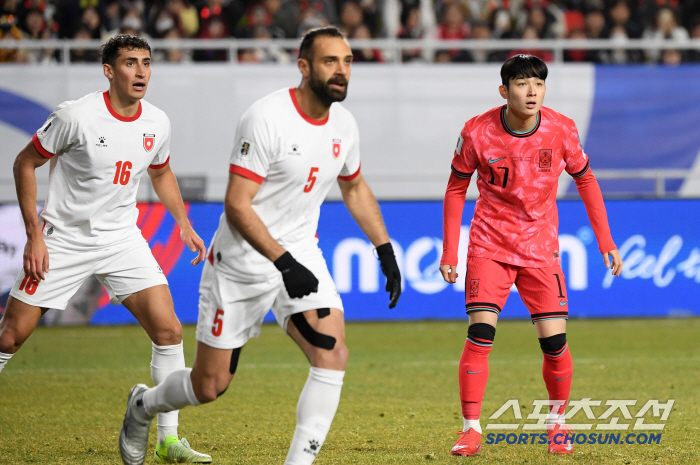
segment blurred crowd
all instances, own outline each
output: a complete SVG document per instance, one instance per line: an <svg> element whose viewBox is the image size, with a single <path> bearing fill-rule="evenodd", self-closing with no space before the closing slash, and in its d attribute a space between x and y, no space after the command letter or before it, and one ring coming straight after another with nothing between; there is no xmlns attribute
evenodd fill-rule
<svg viewBox="0 0 700 465"><path fill-rule="evenodd" d="M309 28L332 24L339 26L349 39L393 38L406 39L436 38L448 40L521 39L608 39L611 43L641 38L683 39L700 37L700 0L258 0L0 0L0 41L12 40L61 38L106 40L119 33L128 33L145 37L176 40L186 38L216 39L221 38L298 38ZM404 49L399 57L387 56L389 52L376 49L353 50L355 61L378 62L395 60L441 62L499 62L516 53L536 54L546 61L553 61L552 50L464 50L456 48L443 50ZM662 50L565 50L564 61L620 64L633 63L658 63L674 65L686 62L700 62L700 51L670 48ZM229 60L228 50L193 50L170 49L154 51L154 60L178 62ZM237 60L249 62L289 62L296 59L295 51L268 46L238 50ZM57 50L0 49L0 62L50 63L61 59ZM97 50L73 49L69 59L74 62L97 62L100 58Z"/></svg>

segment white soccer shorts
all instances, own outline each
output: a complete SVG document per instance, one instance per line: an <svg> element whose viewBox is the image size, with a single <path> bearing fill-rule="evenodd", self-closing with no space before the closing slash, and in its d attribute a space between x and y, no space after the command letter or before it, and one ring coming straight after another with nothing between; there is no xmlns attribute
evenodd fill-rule
<svg viewBox="0 0 700 465"><path fill-rule="evenodd" d="M221 349L232 349L242 347L251 338L259 336L263 320L268 311L272 309L278 324L286 331L286 326L291 315L320 308L336 308L343 311L342 301L330 274L320 249L315 246L294 254L295 259L309 269L319 281L318 291L300 299L289 298L280 273L275 274L268 280L256 283L243 283L230 280L218 273L216 267L207 260L204 268L200 285L199 313L196 336L197 340L211 347Z"/></svg>
<svg viewBox="0 0 700 465"><path fill-rule="evenodd" d="M85 280L91 275L95 275L107 290L112 304L119 305L125 298L134 293L158 285L167 284L167 279L153 256L146 240L140 235L117 245L102 247L97 249L83 248L60 241L45 234L44 238L49 254L49 272L45 273L45 280L37 282L25 275L24 270L21 271L10 294L14 298L33 306L64 310L69 300L77 291Z"/></svg>

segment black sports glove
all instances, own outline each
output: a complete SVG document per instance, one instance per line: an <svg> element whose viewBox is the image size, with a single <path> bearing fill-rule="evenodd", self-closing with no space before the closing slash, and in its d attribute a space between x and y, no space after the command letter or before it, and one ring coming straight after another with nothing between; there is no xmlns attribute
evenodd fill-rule
<svg viewBox="0 0 700 465"><path fill-rule="evenodd" d="M286 290L291 298L301 298L310 294L318 291L318 281L311 271L294 259L288 251L273 262L276 268L281 272Z"/></svg>
<svg viewBox="0 0 700 465"><path fill-rule="evenodd" d="M381 265L381 269L387 280L386 286L385 290L390 293L390 299L389 308L395 308L402 291L401 286L401 276L391 243L386 243L376 248Z"/></svg>

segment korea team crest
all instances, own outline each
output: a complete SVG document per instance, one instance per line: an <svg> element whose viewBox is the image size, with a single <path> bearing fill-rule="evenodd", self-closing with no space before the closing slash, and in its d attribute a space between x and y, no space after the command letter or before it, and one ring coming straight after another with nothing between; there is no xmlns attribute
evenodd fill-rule
<svg viewBox="0 0 700 465"><path fill-rule="evenodd" d="M341 140L339 139L333 139L333 154L335 158L338 158L341 152Z"/></svg>
<svg viewBox="0 0 700 465"><path fill-rule="evenodd" d="M539 149L539 155L538 162L539 168L551 168L552 164L552 149Z"/></svg>
<svg viewBox="0 0 700 465"><path fill-rule="evenodd" d="M151 152L154 147L155 143L155 134L144 134L143 142L143 146L146 151L147 152Z"/></svg>

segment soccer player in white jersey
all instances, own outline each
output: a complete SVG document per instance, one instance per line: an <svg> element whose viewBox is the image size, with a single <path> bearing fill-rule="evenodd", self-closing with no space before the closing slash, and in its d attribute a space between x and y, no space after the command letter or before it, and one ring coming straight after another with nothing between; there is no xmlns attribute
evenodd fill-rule
<svg viewBox="0 0 700 465"><path fill-rule="evenodd" d="M154 388L138 385L131 389L124 424L129 431L139 431L142 439L132 436L138 445L147 441L150 420L156 413L213 401L227 389L235 373L242 348L251 337L258 337L264 316L271 307L279 324L301 348L311 363L310 373L297 405L297 424L285 465L312 464L323 444L338 406L348 353L344 340L343 306L315 237L321 205L333 183L337 181L347 208L377 250L381 268L387 279L386 290L390 292L390 308L394 307L401 293L401 276L377 202L360 172L359 137L357 125L351 113L338 103L346 97L353 53L343 35L334 26L307 31L300 44L298 66L303 77L297 88L279 90L256 102L243 115L237 127L223 215L210 247L201 282L196 357L193 369L176 371Z"/></svg>
<svg viewBox="0 0 700 465"><path fill-rule="evenodd" d="M136 196L140 179L147 171L157 195L180 227L181 238L197 256L192 262L193 266L206 259L206 247L190 225L175 177L169 166L170 121L163 111L143 100L151 74L150 48L146 40L122 34L103 45L102 56L104 74L109 80L109 90L90 94L78 100L61 103L16 158L14 172L19 203L27 233L23 267L10 294L6 311L0 323L0 370L31 334L48 308L65 309L69 299L90 275L95 275L106 288L114 304L123 304L137 319L153 342L151 372L154 383L158 384L171 372L185 368L180 325L176 315L166 279L137 226ZM184 438L181 442L177 437L178 411L158 415L158 444L156 451L156 462L166 462L184 458L184 462L211 463L211 457L192 450ZM49 189L41 219L36 216L36 169L50 160ZM125 464L142 464L145 458L144 454L121 454Z"/></svg>

